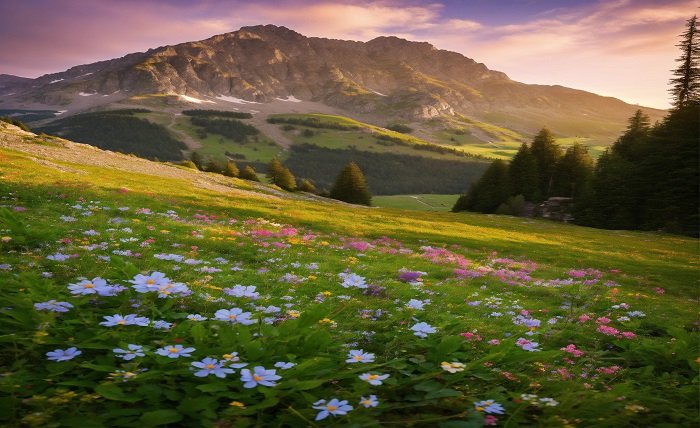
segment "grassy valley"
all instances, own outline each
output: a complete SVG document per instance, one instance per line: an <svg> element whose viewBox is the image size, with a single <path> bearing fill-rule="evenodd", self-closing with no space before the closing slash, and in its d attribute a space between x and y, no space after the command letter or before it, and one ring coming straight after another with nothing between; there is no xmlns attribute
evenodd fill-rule
<svg viewBox="0 0 700 428"><path fill-rule="evenodd" d="M169 426L351 425L482 426L485 422L508 426L689 426L697 423L697 239L650 233L603 231L562 224L500 216L421 212L384 208L363 208L280 191L264 185L156 163L53 139L49 142L0 123L0 232L3 315L0 331L2 369L0 419L7 425ZM346 412L327 413L337 402ZM159 285L150 291L148 277Z"/></svg>

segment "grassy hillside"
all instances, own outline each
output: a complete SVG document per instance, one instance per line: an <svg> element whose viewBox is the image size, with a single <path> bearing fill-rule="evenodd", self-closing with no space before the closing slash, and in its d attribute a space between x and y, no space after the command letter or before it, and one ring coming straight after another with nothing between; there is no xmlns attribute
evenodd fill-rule
<svg viewBox="0 0 700 428"><path fill-rule="evenodd" d="M257 184L164 165L54 140L48 143L0 123L0 273L2 308L0 363L0 422L7 425L122 426L385 426L478 427L486 423L501 426L691 426L697 424L697 240L660 234L605 231L517 218L356 207L283 192Z"/></svg>
<svg viewBox="0 0 700 428"><path fill-rule="evenodd" d="M386 208L396 208L408 210L448 212L454 205L459 195L418 194L420 195L402 195L380 196L374 196L372 200L374 206Z"/></svg>

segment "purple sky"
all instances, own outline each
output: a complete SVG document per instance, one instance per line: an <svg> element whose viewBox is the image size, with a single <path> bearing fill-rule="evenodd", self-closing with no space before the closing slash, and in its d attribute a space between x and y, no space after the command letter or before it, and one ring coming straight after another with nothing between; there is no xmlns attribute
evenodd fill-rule
<svg viewBox="0 0 700 428"><path fill-rule="evenodd" d="M628 102L660 108L668 107L667 83L678 51L675 45L687 19L699 11L694 0L366 0L354 1L330 0L256 0L25 0L17 1L1 0L0 5L0 73L32 77L159 46L203 39L248 25L267 24L284 25L305 35L366 41L381 35L395 35L412 40L427 41L440 48L459 52L525 83L559 84L620 98Z"/></svg>

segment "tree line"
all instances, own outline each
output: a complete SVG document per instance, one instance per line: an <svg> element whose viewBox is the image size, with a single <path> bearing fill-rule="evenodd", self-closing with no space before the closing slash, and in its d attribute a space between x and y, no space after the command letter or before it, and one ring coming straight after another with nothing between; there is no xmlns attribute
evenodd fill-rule
<svg viewBox="0 0 700 428"><path fill-rule="evenodd" d="M687 30L681 35L679 65L673 72L670 92L673 99L673 107L662 121L652 125L648 117L640 109L629 119L627 129L594 164L584 147L575 144L564 152L555 142L550 132L545 128L537 134L530 145L523 144L511 162L495 161L456 203L452 211L471 211L520 215L528 203L538 203L554 195L574 198L573 213L576 223L589 226L612 229L662 230L698 236L700 111L700 37L695 16L687 21Z"/></svg>

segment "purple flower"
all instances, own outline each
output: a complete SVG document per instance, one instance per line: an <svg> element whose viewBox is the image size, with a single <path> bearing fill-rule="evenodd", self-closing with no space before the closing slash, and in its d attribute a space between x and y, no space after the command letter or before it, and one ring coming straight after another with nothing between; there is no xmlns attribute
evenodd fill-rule
<svg viewBox="0 0 700 428"><path fill-rule="evenodd" d="M375 407L379 404L376 395L370 395L369 398L362 396L360 402L358 403L366 408Z"/></svg>
<svg viewBox="0 0 700 428"><path fill-rule="evenodd" d="M275 367L284 370L290 369L296 365L295 363L289 362L278 362L274 364Z"/></svg>
<svg viewBox="0 0 700 428"><path fill-rule="evenodd" d="M112 296L116 293L115 287L110 285L104 279L97 277L90 280L83 280L76 284L70 284L68 288L73 295L85 295L96 294L102 296Z"/></svg>
<svg viewBox="0 0 700 428"><path fill-rule="evenodd" d="M239 323L245 325L255 324L255 320L250 320L251 314L250 312L243 312L242 309L236 308L228 309L222 309L215 312L215 319L221 321L233 323Z"/></svg>
<svg viewBox="0 0 700 428"><path fill-rule="evenodd" d="M411 327L412 332L413 330L415 335L422 338L426 338L428 334L436 333L436 329L428 324L424 322L420 322Z"/></svg>
<svg viewBox="0 0 700 428"><path fill-rule="evenodd" d="M194 362L190 364L195 367L201 369L193 374L198 377L205 377L210 375L214 375L219 378L225 378L227 374L235 373L233 369L223 367L222 362L212 358L208 357L198 362Z"/></svg>
<svg viewBox="0 0 700 428"><path fill-rule="evenodd" d="M122 349L118 348L113 349L113 351L117 357L121 358L127 361L134 359L136 357L141 357L145 356L141 345L129 344L128 343L127 350Z"/></svg>
<svg viewBox="0 0 700 428"><path fill-rule="evenodd" d="M60 349L56 349L53 351L47 352L46 355L50 361L54 361L59 362L66 361L70 360L79 355L83 353L75 348L77 347L72 347L65 350Z"/></svg>
<svg viewBox="0 0 700 428"><path fill-rule="evenodd" d="M98 324L108 327L112 327L120 325L127 325L148 326L150 322L148 318L136 315L137 314L130 314L123 316L119 314L117 314L110 316L102 316L106 320Z"/></svg>
<svg viewBox="0 0 700 428"><path fill-rule="evenodd" d="M68 312L70 308L73 308L73 305L67 302L59 302L55 300L51 300L39 303L35 303L34 306L36 310L48 311L57 312Z"/></svg>
<svg viewBox="0 0 700 428"><path fill-rule="evenodd" d="M341 416L346 414L354 408L349 405L347 400L339 400L334 398L327 402L324 400L319 400L311 407L314 409L320 410L315 419L316 421L326 419L329 415L336 416Z"/></svg>
<svg viewBox="0 0 700 428"><path fill-rule="evenodd" d="M404 271L399 274L399 280L403 281L404 282L412 283L417 282L421 280L421 276L425 273L424 272L414 271Z"/></svg>
<svg viewBox="0 0 700 428"><path fill-rule="evenodd" d="M366 353L361 349L359 350L350 350L347 357L346 362L349 363L369 363L374 362L375 354L370 353Z"/></svg>
<svg viewBox="0 0 700 428"><path fill-rule="evenodd" d="M134 279L129 281L133 286L134 290L140 293L143 293L153 291L157 291L159 286L168 284L170 281L163 273L159 272L154 272L149 275L145 275L139 274L134 277Z"/></svg>
<svg viewBox="0 0 700 428"><path fill-rule="evenodd" d="M158 349L156 352L159 355L168 357L168 358L191 357L190 353L195 351L196 349L192 347L185 348L181 345L168 345Z"/></svg>
<svg viewBox="0 0 700 428"><path fill-rule="evenodd" d="M388 374L379 375L377 374L365 373L361 375L358 377L362 380L366 381L371 385L375 386L382 385L382 381L386 379L391 376Z"/></svg>
<svg viewBox="0 0 700 428"><path fill-rule="evenodd" d="M261 366L255 366L252 373L249 369L241 369L241 381L244 382L244 388L253 388L259 385L271 387L277 386L274 381L281 379L281 377L277 375L275 369L267 370Z"/></svg>

